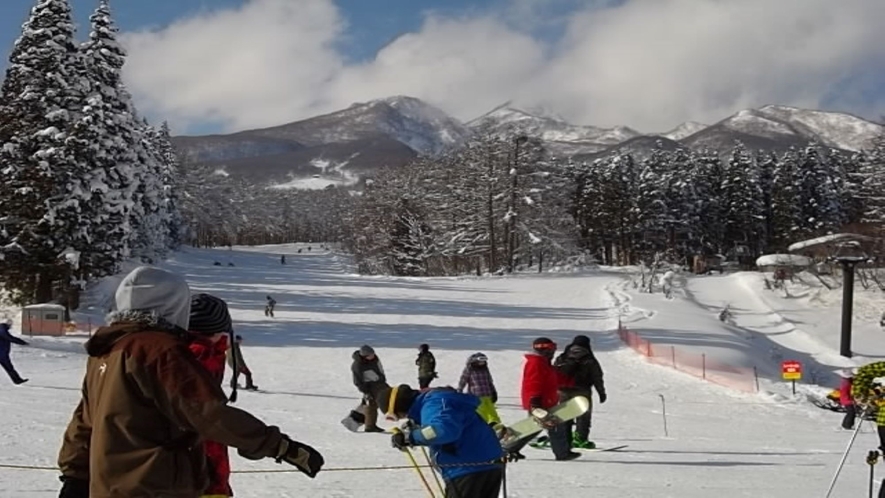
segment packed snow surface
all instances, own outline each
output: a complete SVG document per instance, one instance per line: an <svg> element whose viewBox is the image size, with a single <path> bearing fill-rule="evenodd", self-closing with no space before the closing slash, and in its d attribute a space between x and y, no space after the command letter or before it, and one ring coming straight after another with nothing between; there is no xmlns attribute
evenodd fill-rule
<svg viewBox="0 0 885 498"><path fill-rule="evenodd" d="M504 277L419 279L356 276L345 257L307 244L227 250L184 250L163 265L186 275L194 291L212 292L229 301L237 332L244 336L244 354L263 393L242 392L237 405L280 427L294 438L315 446L326 456L326 469L314 481L298 473L236 473L231 483L238 498L299 497L418 497L427 495L413 469L383 470L408 463L402 454L390 447L388 434L350 434L338 422L360 399L351 383L350 356L362 343L374 345L392 382L415 383L417 345L427 342L436 355L441 385L456 383L467 356L478 351L486 353L500 394L499 409L505 421L515 421L525 415L519 404L519 384L524 354L536 336L549 336L563 347L576 333L589 335L605 372L609 402L595 407L592 437L600 446L630 445L620 452L588 453L573 462L554 462L550 452L526 448L527 459L508 466L508 496L519 498L590 496L598 498L650 497L671 498L822 496L850 435L838 430L839 416L774 391L776 381L766 378L766 394L741 394L648 362L620 344L615 333L619 317L641 333L652 333L685 346L713 346L737 359L766 349L773 339L758 333L751 348L743 347L740 325L723 324L711 317L726 300L747 313L736 318L749 320L763 310L754 326L774 325L775 315L769 302L755 300L756 288L744 287L743 277L685 279L676 274L674 298L636 292L621 272L609 271ZM80 338L26 338L31 347L13 347L13 361L30 382L17 388L4 378L0 382L4 427L0 457L0 495L20 498L57 497L59 484L55 470L9 469L2 465L53 467L64 427L78 399L85 360ZM867 483L866 452L876 446L874 433L865 425L836 489L835 497L865 496ZM106 309L114 279L96 286L83 300L96 314ZM231 455L235 472L288 469L269 460L254 462ZM276 319L265 318L262 305L267 294L277 299ZM820 356L829 346L808 336ZM666 402L667 430L664 434L662 401ZM287 254L287 266L280 265L280 254Z"/></svg>

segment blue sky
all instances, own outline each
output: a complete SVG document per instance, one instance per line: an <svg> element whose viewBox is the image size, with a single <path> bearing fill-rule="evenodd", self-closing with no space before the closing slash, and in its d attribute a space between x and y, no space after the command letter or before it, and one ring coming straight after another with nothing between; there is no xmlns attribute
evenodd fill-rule
<svg viewBox="0 0 885 498"><path fill-rule="evenodd" d="M168 120L177 133L200 134L272 126L344 108L354 103L401 94L420 98L465 121L474 118L505 102L561 117L574 123L607 126L626 125L645 132L666 131L688 120L713 123L740 110L772 103L850 112L869 118L880 118L885 106L885 0L497 0L112 0L112 8L129 53L124 76L139 110L153 121ZM35 0L0 0L0 66L4 66L13 42ZM71 0L82 40L97 0Z"/></svg>

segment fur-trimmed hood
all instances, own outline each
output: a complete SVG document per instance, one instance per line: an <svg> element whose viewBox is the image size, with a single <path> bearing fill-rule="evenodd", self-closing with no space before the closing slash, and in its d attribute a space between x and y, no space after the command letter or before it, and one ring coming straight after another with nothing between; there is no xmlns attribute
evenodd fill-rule
<svg viewBox="0 0 885 498"><path fill-rule="evenodd" d="M116 342L130 334L148 331L166 332L189 341L190 337L186 330L171 323L154 312L129 310L113 312L108 315L109 326L99 328L87 342L85 346L87 353L91 356L96 357L105 355L110 351Z"/></svg>

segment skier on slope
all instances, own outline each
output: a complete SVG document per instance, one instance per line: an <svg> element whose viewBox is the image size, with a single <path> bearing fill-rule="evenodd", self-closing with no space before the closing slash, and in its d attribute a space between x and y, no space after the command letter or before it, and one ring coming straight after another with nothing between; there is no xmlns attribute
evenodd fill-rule
<svg viewBox="0 0 885 498"><path fill-rule="evenodd" d="M468 358L458 384L458 391L462 393L466 387L468 393L476 396L481 400L477 411L487 423L496 427L501 421L495 406L498 396L495 385L488 367L488 357L484 354L479 352L473 354Z"/></svg>
<svg viewBox="0 0 885 498"><path fill-rule="evenodd" d="M266 298L265 316L274 317L274 309L276 304L277 304L275 300L269 295Z"/></svg>
<svg viewBox="0 0 885 498"><path fill-rule="evenodd" d="M361 404L365 413L361 414L352 412L351 416L360 424L365 424L364 432L385 432L377 424L379 406L377 402L377 398L380 392L389 387L383 367L373 348L368 345L364 345L352 355L353 362L351 368L354 386L364 395Z"/></svg>
<svg viewBox="0 0 885 498"><path fill-rule="evenodd" d="M535 340L532 345L533 352L525 355L526 361L523 374L521 395L523 407L530 412L536 408L547 410L557 405L560 401L560 387L570 386L571 380L562 375L551 363L554 357L557 346L550 338L542 337ZM561 461L574 459L579 457L580 453L572 451L571 431L572 421L566 421L561 423L548 425L548 432L550 444L556 460Z"/></svg>
<svg viewBox="0 0 885 498"><path fill-rule="evenodd" d="M208 294L197 294L192 296L188 331L194 336L189 348L203 367L207 369L219 386L223 385L226 351L229 345L228 341L233 327L227 305L223 300ZM229 483L231 472L227 446L221 443L206 440L203 444L208 470L209 484L203 492L202 498L224 498L234 496Z"/></svg>
<svg viewBox="0 0 885 498"><path fill-rule="evenodd" d="M428 344L421 344L419 347L419 353L415 363L418 367L418 374L419 388L424 389L428 388L433 379L438 377L436 370L436 361L432 352L430 352Z"/></svg>
<svg viewBox="0 0 885 498"><path fill-rule="evenodd" d="M247 412L231 407L216 380L197 361L188 348L193 336L187 332L190 310L190 291L184 279L165 270L144 266L136 269L123 279L115 294L117 311L109 317L110 326L99 328L86 344L88 358L81 399L66 430L58 460L63 482L60 498L141 497L198 498L208 484L203 449L199 441L212 440L238 448L239 454L250 459L274 458L279 462L285 461L313 479L325 463L322 455L311 447L292 440L276 427L268 426Z"/></svg>
<svg viewBox="0 0 885 498"><path fill-rule="evenodd" d="M236 392L238 376L242 374L246 377L246 382L245 389L251 391L257 391L258 387L254 384L252 374L244 359L241 346L243 339L241 335L236 335L234 340L227 352L227 357L228 363L233 370L233 374L231 378L230 385L233 392Z"/></svg>
<svg viewBox="0 0 885 498"><path fill-rule="evenodd" d="M402 429L396 429L391 439L392 447L405 451L414 446L429 446L433 463L438 466L439 472L445 482L445 498L498 498L503 480L503 452L495 433L476 412L480 402L478 398L472 395L459 393L451 388L434 388L422 393L405 384L383 390L377 397L389 420L409 419Z"/></svg>
<svg viewBox="0 0 885 498"><path fill-rule="evenodd" d="M11 344L27 346L29 344L21 339L12 335L10 331L12 323L10 319L4 319L0 324L0 365L7 373L14 384L19 385L29 381L21 377L12 364L10 356Z"/></svg>
<svg viewBox="0 0 885 498"><path fill-rule="evenodd" d="M588 400L592 400L592 391L594 388L599 396L599 404L605 403L607 398L601 366L592 351L589 338L583 335L578 335L573 340L557 358L554 364L560 372L572 380L573 387L563 389L566 399L577 396L585 396ZM576 429L573 438L573 447L582 448L595 448L595 444L588 439L592 420L592 401L591 402L591 409L575 420Z"/></svg>

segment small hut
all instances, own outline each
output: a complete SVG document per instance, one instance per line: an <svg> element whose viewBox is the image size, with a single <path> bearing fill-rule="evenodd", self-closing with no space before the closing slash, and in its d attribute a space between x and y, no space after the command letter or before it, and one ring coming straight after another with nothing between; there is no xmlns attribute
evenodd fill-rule
<svg viewBox="0 0 885 498"><path fill-rule="evenodd" d="M35 335L52 336L60 336L65 334L65 314L66 308L58 304L45 303L26 306L22 309L22 332L31 336Z"/></svg>

